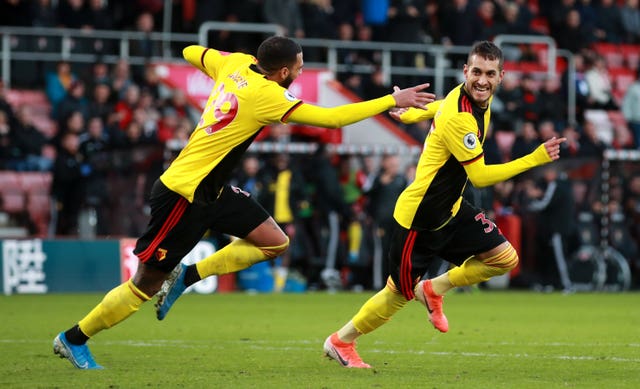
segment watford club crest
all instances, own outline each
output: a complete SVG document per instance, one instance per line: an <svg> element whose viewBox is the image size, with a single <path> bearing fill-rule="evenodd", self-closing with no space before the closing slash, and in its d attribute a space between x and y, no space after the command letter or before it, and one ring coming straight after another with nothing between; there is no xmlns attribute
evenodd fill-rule
<svg viewBox="0 0 640 389"><path fill-rule="evenodd" d="M162 248L158 248L156 251L155 255L157 260L160 261L164 260L166 258L167 250Z"/></svg>

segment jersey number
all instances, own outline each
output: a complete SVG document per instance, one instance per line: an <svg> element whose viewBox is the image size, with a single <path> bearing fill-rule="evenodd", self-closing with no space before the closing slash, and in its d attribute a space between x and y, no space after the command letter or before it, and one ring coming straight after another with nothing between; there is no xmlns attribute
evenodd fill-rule
<svg viewBox="0 0 640 389"><path fill-rule="evenodd" d="M224 93L224 85L220 85L216 92L217 95L211 105L208 106L203 113L201 123L204 121L204 117L209 110L213 109L213 114L214 118L217 122L214 124L205 128L205 132L210 135L223 128L233 121L237 114L238 108L238 100L235 94L231 93Z"/></svg>
<svg viewBox="0 0 640 389"><path fill-rule="evenodd" d="M477 221L481 221L484 227L484 231L485 233L489 233L494 229L495 225L492 221L487 218L486 217L483 213L479 213L473 218Z"/></svg>

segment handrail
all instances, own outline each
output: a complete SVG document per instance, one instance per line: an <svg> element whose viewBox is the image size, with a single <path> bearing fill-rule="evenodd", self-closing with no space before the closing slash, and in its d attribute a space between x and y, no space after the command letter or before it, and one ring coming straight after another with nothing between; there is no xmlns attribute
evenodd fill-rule
<svg viewBox="0 0 640 389"><path fill-rule="evenodd" d="M549 36L537 35L521 35L499 34L494 37L493 42L500 47L505 43L513 43L517 44L528 43L539 43L546 44L549 49L547 59L547 76L556 76L556 68L557 48L555 40Z"/></svg>
<svg viewBox="0 0 640 389"><path fill-rule="evenodd" d="M11 86L11 61L47 61L51 62L66 60L71 62L92 63L101 60L107 63L115 63L124 58L132 65L141 65L156 61L168 62L183 61L180 53L171 53L170 44L198 42L203 45L207 44L208 32L212 30L276 34L280 35L284 32L280 26L272 24L216 22L205 22L200 26L198 34L157 32L147 33L136 31L95 30L31 27L0 27L1 42L2 46L0 51L1 59L2 78L6 86ZM461 74L461 69L451 67L447 57L452 54L466 54L470 48L465 46L446 46L442 45L387 42L368 42L305 38L297 40L304 48L319 48L326 51L326 62L306 62L305 66L309 68L326 68L335 73L351 72L359 74L370 74L373 70L373 65L351 64L340 63L339 50L377 51L381 53L382 60L380 66L385 84L389 85L393 76L414 76L431 82L431 89L439 97L444 97L450 85L449 80L457 81ZM572 66L572 54L557 49L552 38L541 36L513 35L498 35L495 39L496 44L502 44L506 42L541 42L549 45L547 74L555 74L555 63L557 55L566 56L569 60L569 77L574 70ZM58 38L60 42L59 49L48 52L11 48L12 38L17 36ZM73 39L95 39L112 40L118 43L113 53L103 54L92 52L74 52L70 46ZM394 54L407 52L421 54L432 59L433 67L394 66L392 60ZM160 54L149 58L130 54L130 41L147 39L160 45L162 49ZM575 96L569 95L568 122L575 122Z"/></svg>
<svg viewBox="0 0 640 389"><path fill-rule="evenodd" d="M208 46L208 33L210 30L223 31L232 31L260 33L265 33L282 36L285 32L284 28L278 24L258 23L237 23L229 22L209 21L201 24L198 31L198 43L203 46Z"/></svg>

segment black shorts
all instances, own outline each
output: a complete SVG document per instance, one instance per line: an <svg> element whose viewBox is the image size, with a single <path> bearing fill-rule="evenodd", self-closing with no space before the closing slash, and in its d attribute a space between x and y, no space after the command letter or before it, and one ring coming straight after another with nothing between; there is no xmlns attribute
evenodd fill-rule
<svg viewBox="0 0 640 389"><path fill-rule="evenodd" d="M425 230L409 230L404 228L396 223L391 242L389 256L389 272L395 284L405 297L410 300L414 297L413 290L414 285L426 272L433 261L437 259L443 259L458 266L471 256L485 252L496 247L506 241L496 224L485 216L484 212L463 200L459 211L455 217L441 229L435 231Z"/></svg>
<svg viewBox="0 0 640 389"><path fill-rule="evenodd" d="M151 218L146 231L137 241L134 253L143 262L164 271L169 272L180 262L183 257L191 251L209 229L221 233L243 238L271 216L247 193L235 187L229 186L224 187L215 202L208 204L190 203L183 197L167 188L161 181L157 180L154 184L150 195Z"/></svg>

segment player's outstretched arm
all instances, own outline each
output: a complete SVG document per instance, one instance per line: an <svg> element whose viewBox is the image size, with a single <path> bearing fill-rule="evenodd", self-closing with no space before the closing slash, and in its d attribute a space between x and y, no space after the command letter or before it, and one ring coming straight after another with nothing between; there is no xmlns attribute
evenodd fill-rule
<svg viewBox="0 0 640 389"><path fill-rule="evenodd" d="M435 98L434 94L421 91L430 84L423 84L413 87L394 91L394 93L379 98L357 103L347 104L335 107L328 108L307 104L301 104L288 116L287 121L297 123L330 128L338 128L370 117L395 107L417 107L424 108L429 103L433 102Z"/></svg>
<svg viewBox="0 0 640 389"><path fill-rule="evenodd" d="M433 102L435 99L435 94L422 91L430 86L430 83L425 83L423 84L403 89L399 89L396 85L392 96L396 102L395 107L402 108L408 108L410 107L422 109L429 103Z"/></svg>
<svg viewBox="0 0 640 389"><path fill-rule="evenodd" d="M503 164L485 165L484 156L473 162L464 165L465 170L470 180L475 187L486 187L504 181L530 169L559 159L560 145L567 139L553 137L538 147L531 153L525 156Z"/></svg>
<svg viewBox="0 0 640 389"><path fill-rule="evenodd" d="M428 104L421 109L410 107L412 108L393 108L389 111L389 115L394 119L405 124L409 124L416 123L421 121L428 120L433 118L437 112L443 100L437 100L433 102Z"/></svg>

